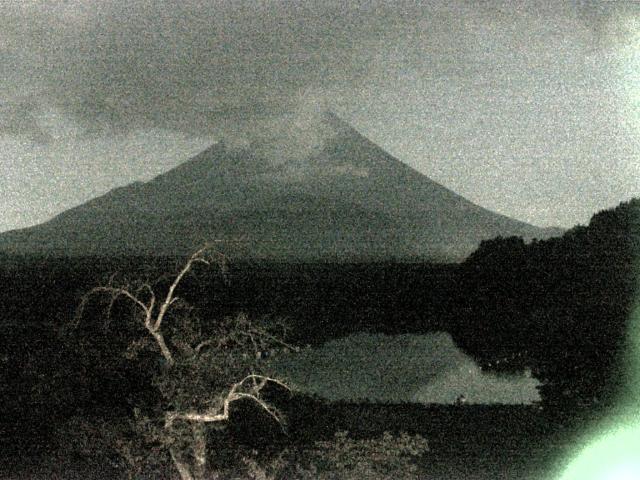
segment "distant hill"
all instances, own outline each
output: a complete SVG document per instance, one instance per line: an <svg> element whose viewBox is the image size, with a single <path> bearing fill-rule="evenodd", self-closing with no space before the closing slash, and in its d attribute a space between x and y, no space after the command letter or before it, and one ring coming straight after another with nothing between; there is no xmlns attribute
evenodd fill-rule
<svg viewBox="0 0 640 480"><path fill-rule="evenodd" d="M520 236L526 240L546 238L562 234L560 229L542 229L492 212L474 204L404 164L367 139L335 115L328 113L321 116L312 133L317 137L312 149L303 149L299 157L292 156L291 147L298 139L274 140L239 148L231 148L222 143L215 144L195 157L148 182L135 182L64 212L44 224L0 234L0 250L10 253L60 255L182 255L208 240L229 241L236 256L297 261L327 260L348 261L394 259L419 259L437 261L459 261L472 252L482 240L500 236Z"/></svg>

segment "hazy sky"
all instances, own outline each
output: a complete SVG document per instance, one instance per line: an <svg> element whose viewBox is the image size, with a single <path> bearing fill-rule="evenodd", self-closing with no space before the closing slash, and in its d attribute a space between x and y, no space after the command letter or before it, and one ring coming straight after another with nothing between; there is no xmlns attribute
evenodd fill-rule
<svg viewBox="0 0 640 480"><path fill-rule="evenodd" d="M568 226L587 222L591 214L640 193L640 7L626 2L404 2L250 1L0 0L0 153L1 231L38 223L63 210L132 180L149 178L185 160L221 136L240 135L275 124L281 114L304 105L306 109L331 108L373 140L425 174L482 206L535 224Z"/></svg>

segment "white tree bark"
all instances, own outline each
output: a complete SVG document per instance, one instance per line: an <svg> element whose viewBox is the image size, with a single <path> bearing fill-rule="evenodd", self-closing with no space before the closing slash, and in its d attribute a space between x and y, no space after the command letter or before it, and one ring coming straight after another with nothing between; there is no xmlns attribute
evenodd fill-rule
<svg viewBox="0 0 640 480"><path fill-rule="evenodd" d="M212 247L207 244L193 254L191 256L172 282L164 299L156 313L156 295L150 283L143 283L133 292L129 286L116 286L111 284L113 277L108 285L94 288L85 295L76 314L76 322L80 320L85 306L91 296L100 293L106 293L112 296L108 309L109 313L116 300L122 296L131 301L141 311L144 316L143 322L146 329L152 336L166 362L170 367L175 364L174 356L168 347L161 329L162 323L169 309L178 299L175 295L175 291L184 277L192 268L197 263L211 264L211 260L207 257L207 253ZM145 301L143 296L146 292L149 298Z"/></svg>
<svg viewBox="0 0 640 480"><path fill-rule="evenodd" d="M182 457L182 455L175 447L170 447L169 449L172 460L177 469L180 476L181 480L195 480L193 475L191 473L190 469L187 464Z"/></svg>
<svg viewBox="0 0 640 480"><path fill-rule="evenodd" d="M193 437L193 447L194 465L193 470L195 480L204 480L207 471L206 452L206 432L203 424L198 422L192 423Z"/></svg>
<svg viewBox="0 0 640 480"><path fill-rule="evenodd" d="M179 420L191 423L192 436L191 455L186 455L174 445L169 446L170 456L182 480L203 480L207 474L207 452L205 424L228 421L232 402L248 398L281 424L281 419L277 411L261 398L261 392L270 381L288 389L285 384L276 379L251 373L236 383L231 385L221 405L217 408L204 411L174 411L166 413L164 429L170 436L174 422ZM94 294L105 293L110 295L111 299L108 310L110 312L116 300L122 296L132 302L142 315L144 326L154 340L169 368L176 364L175 358L165 339L162 329L163 321L170 308L179 299L175 295L176 290L182 280L195 263L211 264L210 257L205 256L211 246L206 245L191 256L172 282L158 309L156 295L150 283L144 283L134 290L127 285L116 286L110 281L108 285L96 287L85 295L76 314L76 321L79 321L88 300ZM244 322L238 325L243 331L235 332L250 338L254 349L258 348L257 339L295 350L296 348L287 344L260 328L253 327L243 316ZM215 342L210 339L200 343L192 350L197 356L204 347L215 347Z"/></svg>
<svg viewBox="0 0 640 480"><path fill-rule="evenodd" d="M223 402L221 410L211 410L203 412L168 412L165 416L165 429L170 431L175 421L180 420L191 422L194 436L193 443L194 460L191 468L176 454L172 453L172 458L183 480L202 480L206 474L206 433L203 424L229 421L230 407L233 402L243 399L250 399L271 416L276 422L281 423L281 419L278 415L276 410L260 397L261 391L270 381L288 389L282 381L261 375L251 374L231 386Z"/></svg>

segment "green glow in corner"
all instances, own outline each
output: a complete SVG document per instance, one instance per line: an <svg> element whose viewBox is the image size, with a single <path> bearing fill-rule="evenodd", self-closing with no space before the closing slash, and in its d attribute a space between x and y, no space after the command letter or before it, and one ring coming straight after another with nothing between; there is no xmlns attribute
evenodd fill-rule
<svg viewBox="0 0 640 480"><path fill-rule="evenodd" d="M640 480L640 288L637 289L635 307L630 316L627 336L626 373L626 389L621 394L618 400L618 413L605 421L599 428L595 429L590 442L569 465L559 480ZM640 284L640 274L636 277Z"/></svg>
<svg viewBox="0 0 640 480"><path fill-rule="evenodd" d="M601 437L581 452L577 459L573 461L560 480L636 480L640 479L640 425L632 427L615 430Z"/></svg>

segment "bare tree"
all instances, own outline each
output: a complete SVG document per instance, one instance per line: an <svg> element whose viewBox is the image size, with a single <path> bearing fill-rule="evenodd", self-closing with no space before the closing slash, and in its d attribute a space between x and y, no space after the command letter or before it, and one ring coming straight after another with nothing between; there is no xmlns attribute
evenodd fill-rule
<svg viewBox="0 0 640 480"><path fill-rule="evenodd" d="M251 402L281 425L283 420L279 411L265 399L263 394L266 386L271 383L289 389L284 383L270 375L257 372L262 352L274 349L297 350L282 340L273 327L251 320L243 314L221 320L216 325L214 332L205 338L190 324L187 305L176 293L185 276L198 264L211 265L216 264L226 270L226 258L212 249L211 245L206 245L191 255L175 276L163 295L158 294L152 282L116 282L113 276L106 284L94 288L83 296L75 317L76 325L81 319L91 298L95 296L107 295L108 299L105 321L110 320L116 302L121 298L133 305L133 322L144 327L145 337L131 341L130 348L134 355L150 339L164 360L166 368L160 369L155 376L155 383L165 404L172 406L164 411L161 426L151 430L152 441L163 443L182 480L199 480L207 476L207 455L206 424L227 422L230 418L230 408L233 403L242 400ZM167 338L167 319L178 306L182 307L182 323L171 337ZM185 431L189 431L188 440L184 441Z"/></svg>

